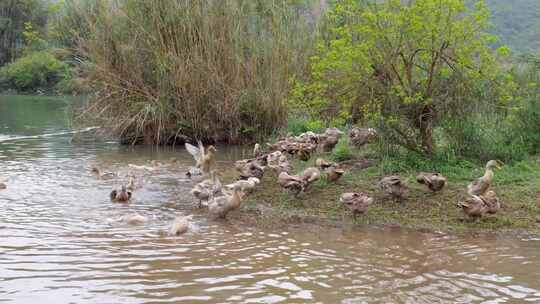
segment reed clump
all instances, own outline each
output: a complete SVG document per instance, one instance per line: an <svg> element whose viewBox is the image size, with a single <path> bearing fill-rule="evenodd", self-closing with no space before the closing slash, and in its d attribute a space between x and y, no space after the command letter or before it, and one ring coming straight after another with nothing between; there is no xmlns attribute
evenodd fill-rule
<svg viewBox="0 0 540 304"><path fill-rule="evenodd" d="M305 65L305 50L309 49L310 34L305 30L301 12L283 1L204 0L194 1L161 0L155 1L122 0L114 1L94 0L94 5L84 16L89 33L78 39L78 55L85 60L85 78L96 93L78 118L85 121L97 120L127 143L170 144L190 138L231 143L247 141L270 134L287 123L287 112L285 100L289 90L289 79Z"/></svg>

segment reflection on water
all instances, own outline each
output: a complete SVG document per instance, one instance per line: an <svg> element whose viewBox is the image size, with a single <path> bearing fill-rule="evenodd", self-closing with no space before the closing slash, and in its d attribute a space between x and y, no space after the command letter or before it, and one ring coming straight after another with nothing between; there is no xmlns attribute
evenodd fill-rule
<svg viewBox="0 0 540 304"><path fill-rule="evenodd" d="M197 211L191 232L181 237L164 237L161 233L178 212L192 213L192 200L188 193L192 185L183 174L192 161L182 149L161 149L119 146L112 143L71 143L69 135L0 141L0 179L9 185L0 195L0 303L196 303L200 302L235 303L540 303L540 241L491 236L464 237L435 233L422 233L393 229L351 228L338 229L320 228L289 228L282 231L267 231L243 226L239 223L213 222ZM67 131L64 112L67 101L37 101L25 98L0 97L0 137L37 135ZM110 181L96 180L88 169L94 166L127 173L127 164L147 164L150 159L167 160L172 157L178 158L179 164L144 174L145 188L135 193L135 200L128 205L112 204L108 199L108 191L123 179ZM220 166L227 167L244 153L241 149L220 148ZM144 215L150 219L145 225L129 225L117 221L121 216L136 213Z"/></svg>

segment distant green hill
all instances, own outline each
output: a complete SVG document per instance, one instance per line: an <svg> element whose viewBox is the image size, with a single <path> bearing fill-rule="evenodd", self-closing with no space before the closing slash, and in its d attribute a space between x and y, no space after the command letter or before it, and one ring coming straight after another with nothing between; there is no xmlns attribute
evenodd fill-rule
<svg viewBox="0 0 540 304"><path fill-rule="evenodd" d="M501 39L501 43L508 45L515 51L521 53L540 53L540 0L486 0L492 11L493 18L493 22L495 26L494 33L498 35Z"/></svg>

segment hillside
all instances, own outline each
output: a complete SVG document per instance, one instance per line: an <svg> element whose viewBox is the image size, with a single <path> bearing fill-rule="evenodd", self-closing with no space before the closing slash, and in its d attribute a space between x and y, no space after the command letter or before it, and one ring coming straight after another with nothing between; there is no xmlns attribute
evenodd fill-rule
<svg viewBox="0 0 540 304"><path fill-rule="evenodd" d="M486 0L492 11L495 28L494 32L501 38L501 43L509 45L514 50L521 53L540 53L540 0Z"/></svg>

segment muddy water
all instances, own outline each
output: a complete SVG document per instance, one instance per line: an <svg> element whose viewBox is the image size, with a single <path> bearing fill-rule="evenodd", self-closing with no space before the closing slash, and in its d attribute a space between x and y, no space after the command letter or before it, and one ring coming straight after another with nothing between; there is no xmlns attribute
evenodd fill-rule
<svg viewBox="0 0 540 304"><path fill-rule="evenodd" d="M301 228L267 231L232 223L208 221L202 212L195 214L191 232L181 237L166 237L162 232L177 213L192 213L193 200L187 193L193 184L182 176L191 161L182 149L129 148L106 142L72 142L70 134L57 134L69 131L64 110L69 101L31 97L1 96L0 101L0 180L8 185L7 190L0 190L0 302L11 303L288 303L534 303L540 303L540 239L490 236L462 237L439 233L421 233L395 229L352 228L348 226L341 229ZM177 166L166 166L151 172L134 172L144 177L144 188L137 191L130 205L112 204L107 197L112 187L125 181L122 177L114 180L98 180L90 172L91 167L96 166L124 174L129 171L128 164L145 165L152 159L167 161L171 156L180 159ZM243 154L241 150L221 147L219 164L224 167ZM140 225L130 225L118 220L123 216L137 213L146 216L149 221Z"/></svg>

